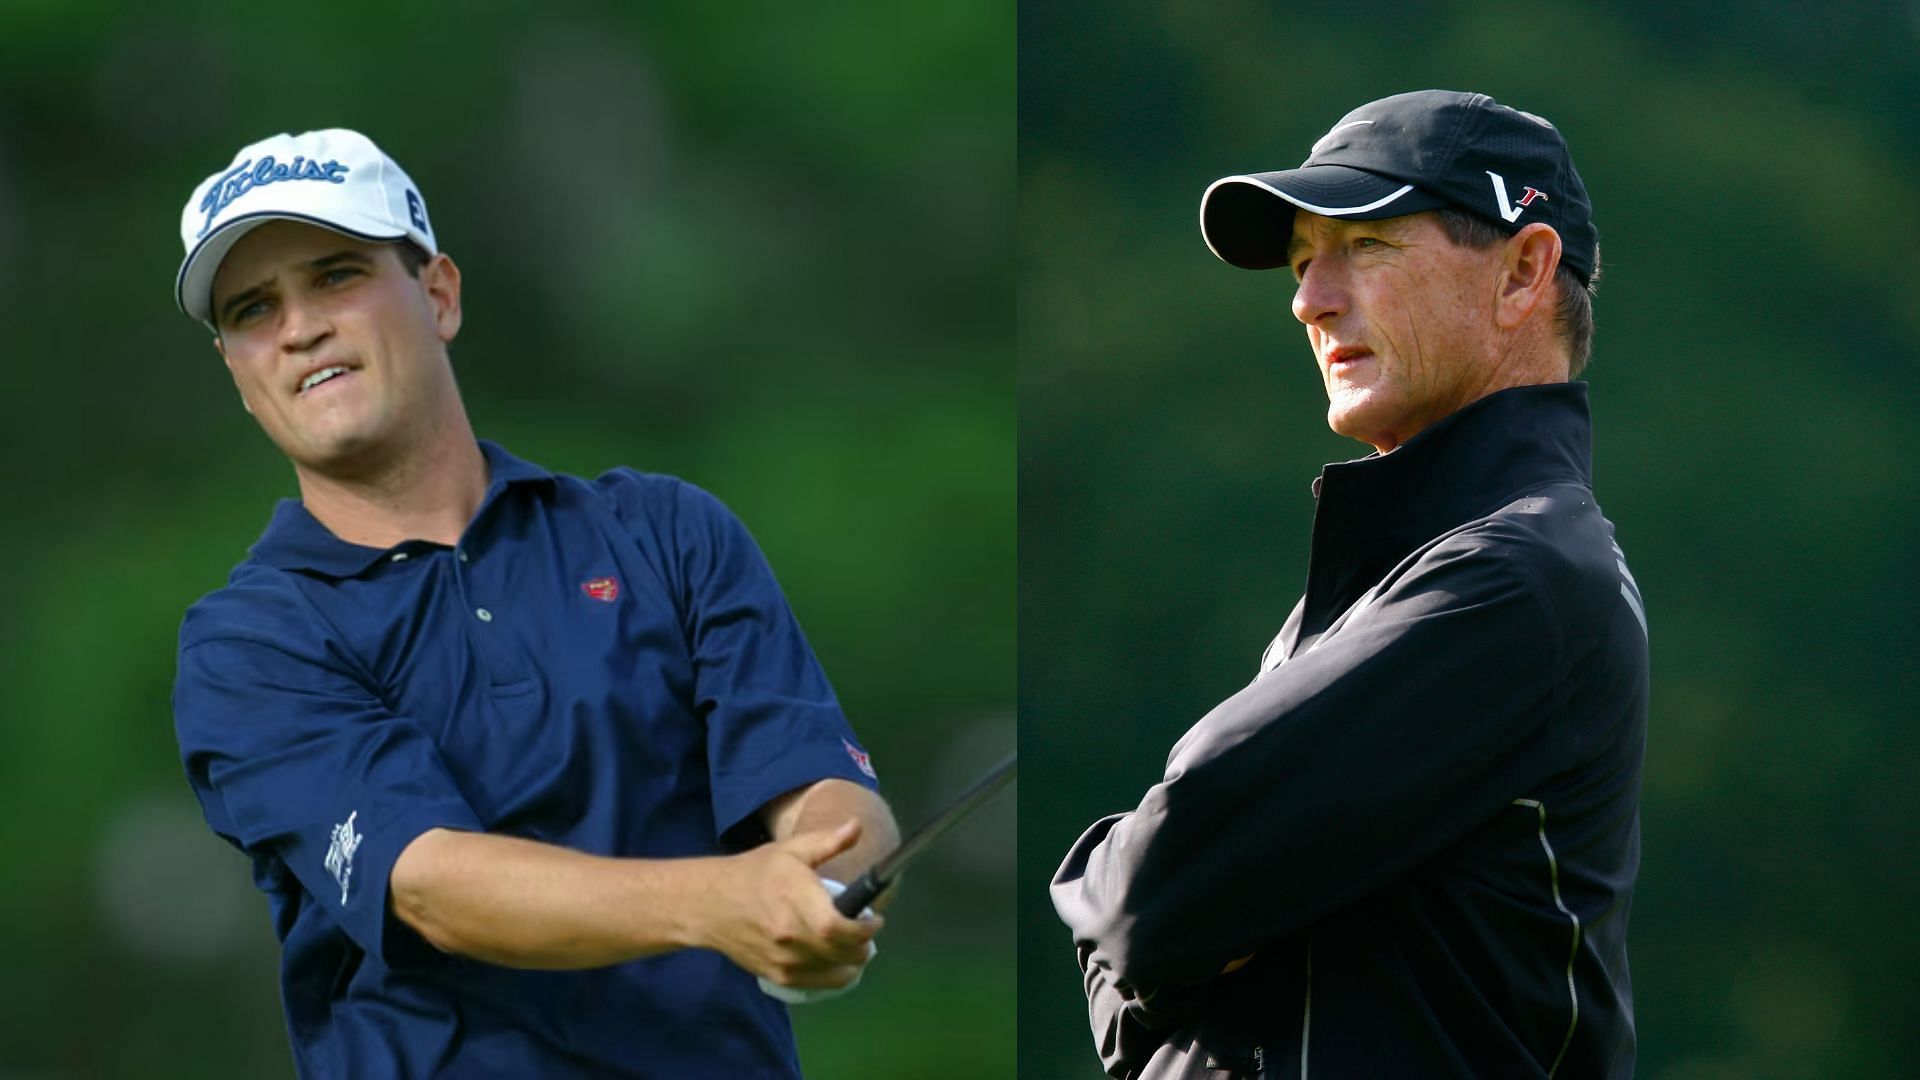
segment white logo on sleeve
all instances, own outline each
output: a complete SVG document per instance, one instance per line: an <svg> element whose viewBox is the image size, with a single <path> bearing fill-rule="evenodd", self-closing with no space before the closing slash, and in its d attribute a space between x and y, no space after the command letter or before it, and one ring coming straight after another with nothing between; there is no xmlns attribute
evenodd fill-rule
<svg viewBox="0 0 1920 1080"><path fill-rule="evenodd" d="M341 887L341 901L343 905L347 902L354 855L363 838L352 829L358 811L353 811L344 823L333 827L329 847L323 864Z"/></svg>

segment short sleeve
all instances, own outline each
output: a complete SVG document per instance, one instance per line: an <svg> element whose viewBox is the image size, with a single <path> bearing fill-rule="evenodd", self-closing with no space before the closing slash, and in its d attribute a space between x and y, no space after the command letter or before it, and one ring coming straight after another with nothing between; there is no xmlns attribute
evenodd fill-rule
<svg viewBox="0 0 1920 1080"><path fill-rule="evenodd" d="M364 950L389 962L387 879L400 852L421 833L438 826L479 832L482 826L449 775L431 738L416 723L393 714L346 670L276 645L241 638L183 642L174 696L175 726L188 778L213 829L248 854L283 863L317 904Z"/></svg>
<svg viewBox="0 0 1920 1080"><path fill-rule="evenodd" d="M818 780L839 778L877 789L876 776L759 548L741 522L713 496L691 485L677 485L674 532L687 602L685 614L694 672L696 711L705 719L716 832L726 835L776 796Z"/></svg>

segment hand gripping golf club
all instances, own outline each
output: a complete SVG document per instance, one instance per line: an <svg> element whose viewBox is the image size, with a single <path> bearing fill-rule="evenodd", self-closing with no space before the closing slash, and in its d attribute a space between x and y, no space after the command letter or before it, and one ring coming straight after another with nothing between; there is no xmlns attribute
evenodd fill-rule
<svg viewBox="0 0 1920 1080"><path fill-rule="evenodd" d="M1017 753L1010 754L910 836L896 849L871 867L857 879L834 901L836 909L845 917L854 918L897 878L903 869L934 841L976 810L1015 778Z"/></svg>

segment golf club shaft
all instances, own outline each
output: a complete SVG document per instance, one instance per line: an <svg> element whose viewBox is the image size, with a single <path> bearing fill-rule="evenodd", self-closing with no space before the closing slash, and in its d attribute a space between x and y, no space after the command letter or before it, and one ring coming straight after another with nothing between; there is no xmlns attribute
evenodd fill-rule
<svg viewBox="0 0 1920 1080"><path fill-rule="evenodd" d="M1011 754L973 784L905 841L893 852L881 859L855 880L835 902L836 909L848 918L855 917L897 878L901 870L933 841L982 805L1014 778L1017 762L1017 754Z"/></svg>

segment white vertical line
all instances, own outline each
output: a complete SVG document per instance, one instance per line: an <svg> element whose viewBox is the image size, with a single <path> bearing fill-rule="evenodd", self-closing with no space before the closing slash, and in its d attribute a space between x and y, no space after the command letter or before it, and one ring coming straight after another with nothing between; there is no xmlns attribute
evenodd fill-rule
<svg viewBox="0 0 1920 1080"><path fill-rule="evenodd" d="M1621 592L1642 627L1643 635L1650 636L1643 604L1639 596L1639 587L1626 563L1624 553L1615 539L1611 544L1616 560L1616 565L1622 579Z"/></svg>
<svg viewBox="0 0 1920 1080"><path fill-rule="evenodd" d="M1614 550L1616 555L1616 565L1623 579L1637 590L1637 582L1624 560L1624 556L1616 546Z"/></svg>
<svg viewBox="0 0 1920 1080"><path fill-rule="evenodd" d="M1643 629L1643 635L1650 637L1646 619L1641 602L1625 582L1620 585L1620 592Z"/></svg>
<svg viewBox="0 0 1920 1080"><path fill-rule="evenodd" d="M1578 1017L1578 1003L1573 971L1574 962L1578 952L1581 933L1579 918L1567 908L1562 899L1558 880L1557 859L1546 835L1546 811L1543 802L1525 798L1513 800L1515 805L1533 808L1538 814L1538 833L1541 845L1547 856L1552 897L1557 908L1570 919L1573 927L1573 936L1567 967L1567 982L1571 1006L1571 1017L1566 1037L1548 1072L1549 1080L1553 1077L1571 1043Z"/></svg>
<svg viewBox="0 0 1920 1080"><path fill-rule="evenodd" d="M1307 1080L1308 1072L1308 1052L1310 1032L1312 981L1312 942L1310 937L1307 948L1306 969L1306 995L1303 1016L1301 1062L1301 1080Z"/></svg>

